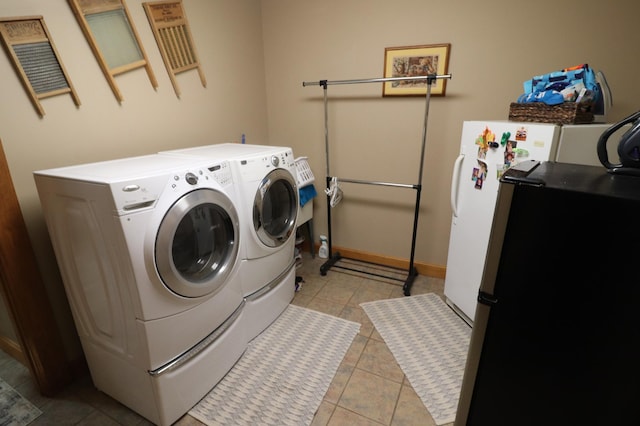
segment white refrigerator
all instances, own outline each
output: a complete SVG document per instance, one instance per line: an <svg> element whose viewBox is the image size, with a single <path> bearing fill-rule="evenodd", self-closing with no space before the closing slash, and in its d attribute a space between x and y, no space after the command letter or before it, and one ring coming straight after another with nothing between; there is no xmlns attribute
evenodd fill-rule
<svg viewBox="0 0 640 426"><path fill-rule="evenodd" d="M500 175L509 167L528 160L550 161L601 166L597 156L596 144L600 136L612 124L595 124L563 125L501 121L465 121L463 125L460 153L454 164L451 189L452 219L444 291L446 302L466 321L472 326L475 313L478 292L483 272L496 201ZM540 260L534 253L527 253L533 269Z"/></svg>

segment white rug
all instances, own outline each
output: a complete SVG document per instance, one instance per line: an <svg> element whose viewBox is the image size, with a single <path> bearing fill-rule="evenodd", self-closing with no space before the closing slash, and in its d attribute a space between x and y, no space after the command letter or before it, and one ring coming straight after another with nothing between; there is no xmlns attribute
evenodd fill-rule
<svg viewBox="0 0 640 426"><path fill-rule="evenodd" d="M453 422L455 418L471 332L471 328L447 306L437 294L427 294L363 303L361 305L388 346L407 378L433 418L437 425Z"/></svg>
<svg viewBox="0 0 640 426"><path fill-rule="evenodd" d="M4 381L0 378L0 425L5 426L23 426L27 425L43 413L40 410Z"/></svg>
<svg viewBox="0 0 640 426"><path fill-rule="evenodd" d="M251 342L247 350L228 374L217 384L215 388L188 413L207 425L309 425L313 418L343 358L360 328L359 324L290 304L277 320Z"/></svg>

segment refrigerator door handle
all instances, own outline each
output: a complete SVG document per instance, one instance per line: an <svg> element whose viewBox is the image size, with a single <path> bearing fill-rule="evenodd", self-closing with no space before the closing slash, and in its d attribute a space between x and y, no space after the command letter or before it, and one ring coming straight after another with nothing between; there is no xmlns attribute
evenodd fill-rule
<svg viewBox="0 0 640 426"><path fill-rule="evenodd" d="M459 186L460 172L461 166L465 156L462 152L455 161L453 171L451 190L451 206L453 213L454 217L458 217L457 200L458 190Z"/></svg>

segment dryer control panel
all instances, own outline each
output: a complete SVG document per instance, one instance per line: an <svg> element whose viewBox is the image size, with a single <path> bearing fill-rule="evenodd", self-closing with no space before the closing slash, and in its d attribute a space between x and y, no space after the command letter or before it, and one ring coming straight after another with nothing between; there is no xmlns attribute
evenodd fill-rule
<svg viewBox="0 0 640 426"><path fill-rule="evenodd" d="M271 170L279 168L287 169L290 172L295 175L296 166L292 150L289 147L273 154L267 155L258 155L242 159L235 163L238 168L239 173L243 181L253 181L260 180Z"/></svg>

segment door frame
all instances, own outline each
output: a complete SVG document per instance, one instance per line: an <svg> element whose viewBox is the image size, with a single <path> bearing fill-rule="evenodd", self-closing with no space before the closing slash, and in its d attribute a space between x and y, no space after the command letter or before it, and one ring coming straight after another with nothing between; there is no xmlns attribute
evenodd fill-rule
<svg viewBox="0 0 640 426"><path fill-rule="evenodd" d="M3 189L0 192L0 273L1 293L18 338L23 357L41 394L48 396L53 396L72 381L72 367L65 353L63 343L34 253L10 174L5 154L0 139L0 184Z"/></svg>

